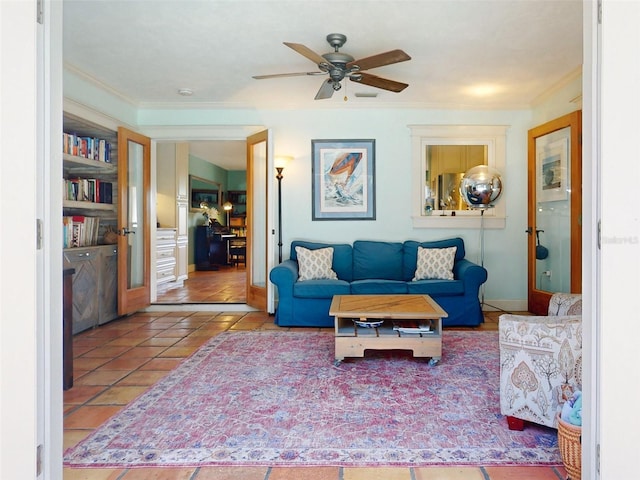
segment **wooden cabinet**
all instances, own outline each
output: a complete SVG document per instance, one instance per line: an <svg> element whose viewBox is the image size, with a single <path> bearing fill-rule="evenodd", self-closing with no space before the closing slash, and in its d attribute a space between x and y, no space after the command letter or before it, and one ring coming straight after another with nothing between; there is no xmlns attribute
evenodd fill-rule
<svg viewBox="0 0 640 480"><path fill-rule="evenodd" d="M99 271L100 281L100 295L101 297L98 323L103 324L118 317L117 305L118 289L117 273L118 265L118 252L116 244L100 247L100 267Z"/></svg>
<svg viewBox="0 0 640 480"><path fill-rule="evenodd" d="M72 276L76 271L72 268L65 268L63 271L63 390L69 390L73 385L73 281Z"/></svg>
<svg viewBox="0 0 640 480"><path fill-rule="evenodd" d="M438 145L429 147L429 168L431 180L441 174L464 173L471 168L478 165L485 164L487 160L486 145Z"/></svg>
<svg viewBox="0 0 640 480"><path fill-rule="evenodd" d="M64 268L71 268L75 271L72 281L73 298L72 307L72 330L74 334L107 322L117 317L117 247L112 245L78 248L68 248L63 251Z"/></svg>

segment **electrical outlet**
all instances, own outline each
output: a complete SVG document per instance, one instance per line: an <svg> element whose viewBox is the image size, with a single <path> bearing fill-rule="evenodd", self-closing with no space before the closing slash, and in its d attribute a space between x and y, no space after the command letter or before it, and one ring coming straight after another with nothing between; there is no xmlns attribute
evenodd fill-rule
<svg viewBox="0 0 640 480"><path fill-rule="evenodd" d="M552 276L552 272L551 270L547 270L543 272L542 271L542 275L548 277L550 280Z"/></svg>

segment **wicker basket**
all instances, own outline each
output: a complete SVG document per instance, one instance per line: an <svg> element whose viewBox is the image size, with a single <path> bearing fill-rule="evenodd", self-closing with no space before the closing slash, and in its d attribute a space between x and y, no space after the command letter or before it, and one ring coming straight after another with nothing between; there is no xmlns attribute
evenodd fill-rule
<svg viewBox="0 0 640 480"><path fill-rule="evenodd" d="M581 480L581 427L573 425L562 420L558 414L558 444L564 466L569 476L569 480Z"/></svg>

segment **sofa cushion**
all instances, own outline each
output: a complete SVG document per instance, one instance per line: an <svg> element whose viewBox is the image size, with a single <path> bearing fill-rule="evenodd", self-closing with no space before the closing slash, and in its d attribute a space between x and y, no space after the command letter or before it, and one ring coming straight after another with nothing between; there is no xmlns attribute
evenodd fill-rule
<svg viewBox="0 0 640 480"><path fill-rule="evenodd" d="M313 250L321 248L332 247L334 250L333 254L332 269L337 275L339 279L349 282L353 279L352 268L353 270L352 263L353 256L352 251L352 246L348 244L332 244L315 242L301 241L296 240L291 243L290 252L290 259L291 259L297 262L298 258L295 249L296 246L301 246L309 250Z"/></svg>
<svg viewBox="0 0 640 480"><path fill-rule="evenodd" d="M323 279L321 280L311 280L300 282L295 282L293 286L293 296L300 298L322 298L329 299L336 295L349 295L351 291L349 282L341 280L333 280Z"/></svg>
<svg viewBox="0 0 640 480"><path fill-rule="evenodd" d="M433 279L454 280L453 270L455 255L457 247L437 248L425 248L418 245L417 260L417 266L415 275L413 279L414 281L426 279Z"/></svg>
<svg viewBox="0 0 640 480"><path fill-rule="evenodd" d="M353 280L375 279L398 280L403 280L403 244L398 242L364 241L355 241L353 244Z"/></svg>
<svg viewBox="0 0 640 480"><path fill-rule="evenodd" d="M356 280L351 283L351 294L358 294L362 295L371 294L407 294L407 283L403 281L378 279L369 279L367 280Z"/></svg>
<svg viewBox="0 0 640 480"><path fill-rule="evenodd" d="M336 273L331 269L333 257L333 248L329 247L312 250L307 249L298 245L295 249L298 257L299 275L298 281L305 281L317 279L337 279Z"/></svg>
<svg viewBox="0 0 640 480"><path fill-rule="evenodd" d="M425 248L438 248L457 247L455 257L455 263L465 258L464 240L459 237L449 239L436 241L421 242L410 240L403 243L403 273L402 280L411 281L415 276L417 265L417 256L418 246Z"/></svg>
<svg viewBox="0 0 640 480"><path fill-rule="evenodd" d="M426 294L434 296L455 296L464 295L464 283L460 280L420 280L416 281L407 282L407 292L410 294Z"/></svg>

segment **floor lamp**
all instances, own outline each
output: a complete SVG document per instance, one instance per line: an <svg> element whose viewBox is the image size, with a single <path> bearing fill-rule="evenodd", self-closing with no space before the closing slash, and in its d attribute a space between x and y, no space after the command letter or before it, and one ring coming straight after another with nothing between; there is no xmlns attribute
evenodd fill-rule
<svg viewBox="0 0 640 480"><path fill-rule="evenodd" d="M282 172L286 166L293 158L289 156L275 156L275 167L277 172L276 177L278 184L278 255L279 263L282 263L282 248L283 244L282 239L282 189L281 184L283 177Z"/></svg>
<svg viewBox="0 0 640 480"><path fill-rule="evenodd" d="M226 225L228 229L230 226L230 213L233 208L233 205L228 201L223 204L223 209L225 210L226 214Z"/></svg>
<svg viewBox="0 0 640 480"><path fill-rule="evenodd" d="M484 235L484 214L486 210L495 206L495 203L501 195L503 188L503 184L501 174L495 169L486 165L479 165L468 170L464 175L460 184L460 194L467 205L472 209L480 211L480 235L481 239L480 244L480 258L481 266L484 267L484 252L485 248ZM481 287L481 305L487 305L484 300L484 283ZM488 305L494 308L500 309L492 305Z"/></svg>

